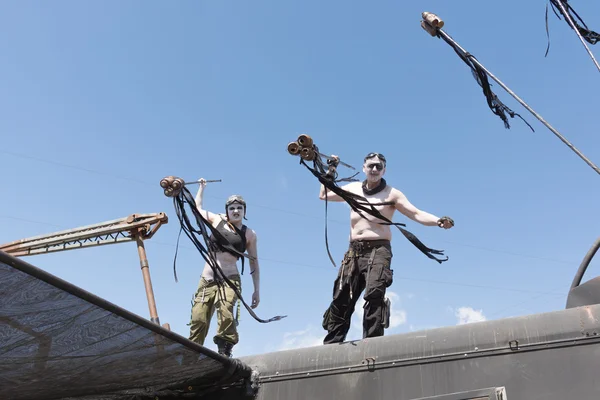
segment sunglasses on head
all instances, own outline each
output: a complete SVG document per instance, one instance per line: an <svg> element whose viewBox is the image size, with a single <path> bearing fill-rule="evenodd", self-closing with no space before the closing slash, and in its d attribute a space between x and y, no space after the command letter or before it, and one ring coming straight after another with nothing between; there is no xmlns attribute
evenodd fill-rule
<svg viewBox="0 0 600 400"><path fill-rule="evenodd" d="M364 161L366 162L366 160L376 157L383 161L385 164L386 160L386 159L384 155L380 153L371 152L373 153L369 153L366 157L365 155Z"/></svg>
<svg viewBox="0 0 600 400"><path fill-rule="evenodd" d="M379 171L381 171L383 168L384 167L382 163L372 163L367 165L366 167L368 171L374 167Z"/></svg>

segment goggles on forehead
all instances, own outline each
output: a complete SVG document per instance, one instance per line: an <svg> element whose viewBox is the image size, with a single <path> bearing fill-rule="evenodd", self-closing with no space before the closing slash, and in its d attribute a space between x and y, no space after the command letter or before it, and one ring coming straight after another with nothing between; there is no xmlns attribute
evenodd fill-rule
<svg viewBox="0 0 600 400"><path fill-rule="evenodd" d="M240 196L238 195L233 195L229 197L226 203L226 206L229 206L230 204L237 203L242 205L245 206L246 204L245 200Z"/></svg>
<svg viewBox="0 0 600 400"><path fill-rule="evenodd" d="M369 159L377 157L385 163L386 163L386 159L384 155L380 153L370 152L372 153L367 154L364 159L365 162Z"/></svg>

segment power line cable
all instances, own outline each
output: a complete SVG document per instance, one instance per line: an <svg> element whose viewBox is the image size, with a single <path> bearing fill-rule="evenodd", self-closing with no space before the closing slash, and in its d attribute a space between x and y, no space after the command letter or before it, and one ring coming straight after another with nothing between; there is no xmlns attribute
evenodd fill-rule
<svg viewBox="0 0 600 400"><path fill-rule="evenodd" d="M35 160L68 168L80 170L120 179L134 182L146 185L157 186L156 184L134 178L124 177L116 174L94 170L87 168L63 163L31 156L19 153L11 152L4 150L0 150L0 153L8 154L12 156ZM511 255L515 256L559 263L570 265L574 265L574 263L568 261L551 258L542 257L507 251L487 248L448 240L439 239L444 242L480 250ZM321 218L312 215L294 212L287 210L282 210L269 206L258 204L253 204L254 207L264 208L269 210L292 215L300 216L304 218ZM328 219L328 222L332 222L340 224L346 224L349 223L332 219ZM216 196L206 195L207 198L220 199ZM0 215L0 217L16 219L18 218ZM46 224L55 226L54 224Z"/></svg>

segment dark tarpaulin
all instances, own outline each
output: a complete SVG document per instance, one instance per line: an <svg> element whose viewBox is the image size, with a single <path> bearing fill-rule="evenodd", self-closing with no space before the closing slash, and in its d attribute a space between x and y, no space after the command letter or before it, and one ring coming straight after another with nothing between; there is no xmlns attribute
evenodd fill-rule
<svg viewBox="0 0 600 400"><path fill-rule="evenodd" d="M238 360L226 358L161 327L20 260L0 251L0 399L113 399L147 399L187 397L193 393L206 394L227 386L245 386L250 382L251 369Z"/></svg>

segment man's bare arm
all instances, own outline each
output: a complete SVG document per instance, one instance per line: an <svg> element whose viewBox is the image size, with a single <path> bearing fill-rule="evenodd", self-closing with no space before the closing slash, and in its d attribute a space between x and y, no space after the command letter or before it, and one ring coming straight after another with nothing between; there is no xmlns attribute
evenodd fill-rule
<svg viewBox="0 0 600 400"><path fill-rule="evenodd" d="M323 184L322 183L320 189L319 198L322 200L326 200L325 193L327 193L327 200L329 201L338 202L342 202L345 200L344 199L335 193L330 190L325 188Z"/></svg>
<svg viewBox="0 0 600 400"><path fill-rule="evenodd" d="M248 243L247 253L251 257L249 262L250 266L250 272L253 280L254 292L252 296L252 302L251 307L253 308L257 307L260 301L260 270L257 253L257 235L253 230L252 239Z"/></svg>
<svg viewBox="0 0 600 400"><path fill-rule="evenodd" d="M203 209L203 195L206 184L206 182L202 177L199 181L199 188L195 198L195 202L197 210L212 224L214 222L215 214Z"/></svg>
<svg viewBox="0 0 600 400"><path fill-rule="evenodd" d="M395 207L401 213L414 221L426 226L436 226L438 223L439 219L440 218L432 214L419 209L412 204L407 198L404 194L396 189L393 189L394 193Z"/></svg>

